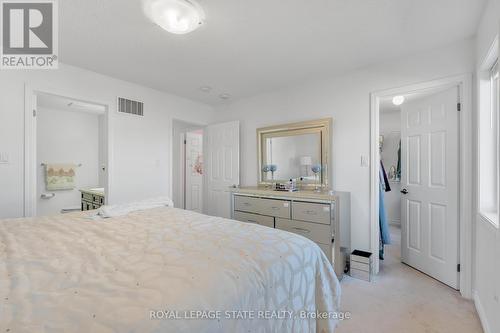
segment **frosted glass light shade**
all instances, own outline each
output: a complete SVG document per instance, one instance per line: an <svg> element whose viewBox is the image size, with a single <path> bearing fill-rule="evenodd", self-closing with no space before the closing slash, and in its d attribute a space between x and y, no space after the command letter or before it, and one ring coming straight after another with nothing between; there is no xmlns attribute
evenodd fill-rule
<svg viewBox="0 0 500 333"><path fill-rule="evenodd" d="M193 31L203 24L205 18L205 14L202 8L196 2L189 0L145 0L144 5L144 10L147 16L155 23L168 32L175 34L185 34Z"/></svg>
<svg viewBox="0 0 500 333"><path fill-rule="evenodd" d="M392 100L393 104L397 106L399 106L403 104L405 100L405 97L403 96L395 96Z"/></svg>

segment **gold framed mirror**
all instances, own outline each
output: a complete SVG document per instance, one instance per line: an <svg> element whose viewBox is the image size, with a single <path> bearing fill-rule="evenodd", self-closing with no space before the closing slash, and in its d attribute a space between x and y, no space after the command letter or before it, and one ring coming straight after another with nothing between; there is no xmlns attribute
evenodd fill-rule
<svg viewBox="0 0 500 333"><path fill-rule="evenodd" d="M322 119L267 127L257 129L258 165L259 186L269 186L275 183L284 183L292 179L302 179L301 185L307 189L318 188L327 188L329 183L328 178L329 166L332 118Z"/></svg>

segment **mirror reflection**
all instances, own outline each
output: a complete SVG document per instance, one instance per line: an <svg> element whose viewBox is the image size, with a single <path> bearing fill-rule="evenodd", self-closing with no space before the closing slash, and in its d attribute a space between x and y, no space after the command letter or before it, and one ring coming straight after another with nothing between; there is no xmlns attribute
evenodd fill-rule
<svg viewBox="0 0 500 333"><path fill-rule="evenodd" d="M303 178L304 181L311 182L316 181L321 163L321 133L317 132L290 136L281 136L267 137L265 140L265 152L263 168L264 178L267 181Z"/></svg>
<svg viewBox="0 0 500 333"><path fill-rule="evenodd" d="M329 167L328 162L330 154L330 130L332 119L327 118L296 123L277 125L257 129L259 186L280 188L290 186L296 190L305 189L313 189L317 190L328 187L328 173Z"/></svg>

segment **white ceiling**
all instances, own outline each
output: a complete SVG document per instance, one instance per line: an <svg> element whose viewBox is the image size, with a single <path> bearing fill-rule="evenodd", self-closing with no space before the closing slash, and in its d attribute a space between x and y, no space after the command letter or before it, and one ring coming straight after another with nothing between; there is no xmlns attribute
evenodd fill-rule
<svg viewBox="0 0 500 333"><path fill-rule="evenodd" d="M74 65L213 105L224 102L217 96L222 93L231 94L231 100L275 89L319 76L329 75L451 43L474 35L485 0L209 0L199 0L207 15L206 24L191 34L183 35L172 35L150 22L143 14L140 0L60 0L60 58L62 62ZM213 86L211 93L200 91L200 86Z"/></svg>

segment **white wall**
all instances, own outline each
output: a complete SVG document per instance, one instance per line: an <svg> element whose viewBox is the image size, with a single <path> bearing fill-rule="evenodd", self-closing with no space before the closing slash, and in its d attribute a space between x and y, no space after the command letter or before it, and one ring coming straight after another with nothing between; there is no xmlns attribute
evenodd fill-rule
<svg viewBox="0 0 500 333"><path fill-rule="evenodd" d="M475 274L474 283L476 308L477 308L486 333L500 332L500 230L484 219L477 213L478 201L477 186L474 193L474 202L476 215L475 240ZM476 49L477 61L477 69L478 73L492 43L495 37L500 34L500 0L489 0L484 12L481 22L478 28ZM478 120L479 98L474 118L475 140L475 147L478 141ZM475 149L475 168L474 172L475 176L475 184L478 184L477 170L477 159L478 161L477 149Z"/></svg>
<svg viewBox="0 0 500 333"><path fill-rule="evenodd" d="M127 82L115 79L75 67L61 64L59 70L22 70L0 71L0 152L9 154L9 164L0 164L0 218L23 216L24 139L24 99L25 83L35 88L51 91L58 91L67 96L108 104L110 108L112 133L112 148L110 165L112 169L111 186L111 203L122 202L157 195L171 195L171 168L172 118L199 123L211 123L213 118L213 109L208 106L179 97ZM116 96L121 96L140 100L145 103L145 117L139 117L116 113Z"/></svg>
<svg viewBox="0 0 500 333"><path fill-rule="evenodd" d="M381 153L381 158L388 175L392 165L397 169L399 143L401 138L401 111L396 111L394 112L380 112L379 128L380 134L384 136L384 140L383 149ZM385 193L385 205L388 222L392 224L401 224L401 185L399 181L390 180L391 191Z"/></svg>
<svg viewBox="0 0 500 333"><path fill-rule="evenodd" d="M217 109L216 117L220 120L241 120L241 152L242 156L241 171L243 185L256 185L257 178L256 128L290 122L329 117L334 117L333 134L333 162L330 172L334 190L351 191L351 239L353 248L370 250L369 193L369 168L360 166L360 156L369 157L369 134L370 130L369 101L370 92L421 82L462 73L473 72L474 66L474 40L466 40L443 48L378 65L364 68L331 78L309 82L300 85L238 101Z"/></svg>
<svg viewBox="0 0 500 333"><path fill-rule="evenodd" d="M58 214L64 208L79 208L81 201L80 188L99 187L99 152L100 148L99 115L94 113L38 108L37 121L37 199L37 216L41 216ZM40 163L67 163L82 164L76 170L75 183L76 187L72 190L64 190L48 192L45 189L45 168ZM41 199L41 193L56 193L55 197L48 199Z"/></svg>

